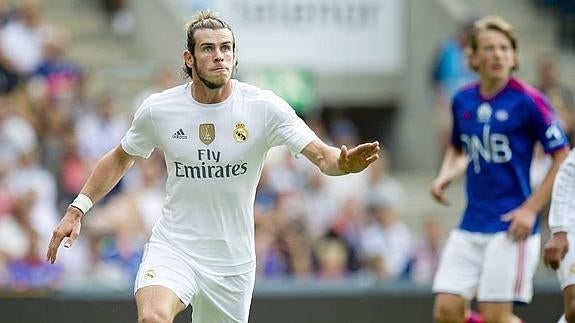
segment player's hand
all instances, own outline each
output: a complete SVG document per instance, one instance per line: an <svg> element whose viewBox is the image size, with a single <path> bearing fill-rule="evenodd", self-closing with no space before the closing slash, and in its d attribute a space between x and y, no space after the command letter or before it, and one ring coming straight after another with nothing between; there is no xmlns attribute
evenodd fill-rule
<svg viewBox="0 0 575 323"><path fill-rule="evenodd" d="M569 249L569 245L566 232L558 232L553 234L550 238L546 243L544 247L544 253L543 257L545 265L549 267L554 270L558 269L562 260L563 260Z"/></svg>
<svg viewBox="0 0 575 323"><path fill-rule="evenodd" d="M445 195L445 191L452 181L448 179L443 177L438 177L432 182L431 189L431 194L435 200L441 204L448 206L450 203L448 199L447 199Z"/></svg>
<svg viewBox="0 0 575 323"><path fill-rule="evenodd" d="M511 223L507 231L509 235L513 241L521 241L527 239L531 235L535 222L537 214L534 212L524 207L519 207L505 214L501 217L502 221L511 222Z"/></svg>
<svg viewBox="0 0 575 323"><path fill-rule="evenodd" d="M345 145L341 146L339 157L337 161L340 170L346 173L357 173L362 171L379 158L379 154L378 153L380 149L378 140L374 142L361 144L349 150Z"/></svg>
<svg viewBox="0 0 575 323"><path fill-rule="evenodd" d="M64 216L54 230L51 240L48 247L47 256L47 260L51 263L55 262L58 249L62 241L66 238L64 245L67 248L71 247L78 237L80 232L82 212L74 207L69 206Z"/></svg>

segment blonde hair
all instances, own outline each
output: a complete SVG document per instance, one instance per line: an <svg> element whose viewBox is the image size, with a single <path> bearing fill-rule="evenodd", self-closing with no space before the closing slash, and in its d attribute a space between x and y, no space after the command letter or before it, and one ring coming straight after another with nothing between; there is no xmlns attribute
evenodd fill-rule
<svg viewBox="0 0 575 323"><path fill-rule="evenodd" d="M514 51L516 52L518 48L518 44L517 39L511 24L499 16L489 15L479 19L474 22L472 30L470 34L469 45L467 51L469 56L473 53L478 50L478 37L480 33L484 31L491 30L499 32L505 36L509 40ZM469 67L474 70L477 70L477 68L471 65L469 60ZM518 67L517 63L512 69L514 72Z"/></svg>

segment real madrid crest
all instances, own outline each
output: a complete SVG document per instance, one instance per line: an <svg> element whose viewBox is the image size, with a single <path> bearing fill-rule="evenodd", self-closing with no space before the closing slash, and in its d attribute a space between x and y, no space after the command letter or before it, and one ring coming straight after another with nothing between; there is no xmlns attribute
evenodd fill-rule
<svg viewBox="0 0 575 323"><path fill-rule="evenodd" d="M154 278L156 277L156 273L154 269L150 269L146 271L144 275L145 280L155 279Z"/></svg>
<svg viewBox="0 0 575 323"><path fill-rule="evenodd" d="M571 275L575 275L575 264L571 264L569 268L569 274Z"/></svg>
<svg viewBox="0 0 575 323"><path fill-rule="evenodd" d="M215 125L213 124L204 123L199 125L199 138L204 144L209 145L215 138Z"/></svg>
<svg viewBox="0 0 575 323"><path fill-rule="evenodd" d="M238 122L240 123L236 123L235 128L233 132L233 137L237 142L241 143L246 142L249 136L249 133L244 123Z"/></svg>

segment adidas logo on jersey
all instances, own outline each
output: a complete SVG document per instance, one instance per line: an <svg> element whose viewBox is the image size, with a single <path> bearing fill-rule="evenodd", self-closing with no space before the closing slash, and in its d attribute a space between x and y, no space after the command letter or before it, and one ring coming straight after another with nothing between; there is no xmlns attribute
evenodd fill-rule
<svg viewBox="0 0 575 323"><path fill-rule="evenodd" d="M185 139L189 138L185 134L183 130L183 129L180 128L178 131L173 134L172 138L177 139Z"/></svg>

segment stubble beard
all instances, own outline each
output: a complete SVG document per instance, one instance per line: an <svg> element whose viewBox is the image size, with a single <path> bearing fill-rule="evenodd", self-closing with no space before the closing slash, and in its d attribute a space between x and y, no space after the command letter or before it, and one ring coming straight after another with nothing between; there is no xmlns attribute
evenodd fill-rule
<svg viewBox="0 0 575 323"><path fill-rule="evenodd" d="M205 77L204 77L202 72L198 69L197 65L194 61L194 69L198 72L196 73L199 79L204 85L210 89L218 89L222 87L226 84L229 79L230 78L226 78L223 80L218 82L214 82L210 81Z"/></svg>

